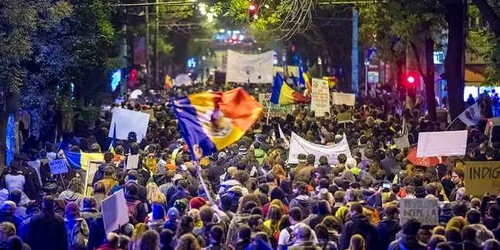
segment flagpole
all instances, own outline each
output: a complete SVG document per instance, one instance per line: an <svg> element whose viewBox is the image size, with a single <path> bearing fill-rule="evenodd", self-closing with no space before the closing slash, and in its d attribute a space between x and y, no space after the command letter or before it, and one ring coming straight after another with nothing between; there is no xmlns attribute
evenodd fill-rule
<svg viewBox="0 0 500 250"><path fill-rule="evenodd" d="M201 174L201 168L200 168L198 160L195 160L194 163L197 173L203 188L204 189L207 196L211 204L212 205L216 205L216 204L211 196L211 193L209 191L208 187L207 187L205 182Z"/></svg>
<svg viewBox="0 0 500 250"><path fill-rule="evenodd" d="M268 105L268 107L266 117L267 115L266 124L269 125L270 113L271 103L269 100Z"/></svg>
<svg viewBox="0 0 500 250"><path fill-rule="evenodd" d="M449 125L445 130L446 131L450 128L459 117L458 115Z"/></svg>

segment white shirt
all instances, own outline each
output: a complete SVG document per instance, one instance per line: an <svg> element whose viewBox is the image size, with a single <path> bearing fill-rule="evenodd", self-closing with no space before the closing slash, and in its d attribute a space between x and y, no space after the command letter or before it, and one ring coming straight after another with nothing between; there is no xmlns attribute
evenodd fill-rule
<svg viewBox="0 0 500 250"><path fill-rule="evenodd" d="M278 244L284 246L289 245L290 241L290 235L289 231L285 228L286 229L281 230L279 237ZM315 244L319 244L319 242L315 233L314 230L311 229L312 235L312 239ZM301 222L294 225L290 226L291 231L295 231L296 228L301 225L303 226L307 226L307 225Z"/></svg>

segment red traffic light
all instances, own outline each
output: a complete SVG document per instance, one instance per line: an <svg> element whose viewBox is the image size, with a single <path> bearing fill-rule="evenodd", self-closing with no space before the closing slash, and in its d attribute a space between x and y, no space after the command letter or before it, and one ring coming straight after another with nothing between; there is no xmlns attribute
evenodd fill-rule
<svg viewBox="0 0 500 250"><path fill-rule="evenodd" d="M411 84L415 83L415 78L412 76L408 76L407 78L407 82Z"/></svg>

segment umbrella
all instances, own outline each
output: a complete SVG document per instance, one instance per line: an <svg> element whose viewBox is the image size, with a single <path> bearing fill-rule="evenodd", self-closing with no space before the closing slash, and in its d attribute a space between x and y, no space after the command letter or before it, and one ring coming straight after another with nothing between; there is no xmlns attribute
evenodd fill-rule
<svg viewBox="0 0 500 250"><path fill-rule="evenodd" d="M412 149L411 149L408 154L406 158L409 161L416 166L434 167L435 166L440 163L440 161L438 157L417 157L417 147L416 147ZM440 157L442 158L442 162L446 162L446 157Z"/></svg>

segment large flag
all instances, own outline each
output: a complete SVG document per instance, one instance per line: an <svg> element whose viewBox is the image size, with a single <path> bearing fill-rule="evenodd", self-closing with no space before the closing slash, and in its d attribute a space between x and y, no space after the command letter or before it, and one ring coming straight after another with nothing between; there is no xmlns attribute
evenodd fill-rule
<svg viewBox="0 0 500 250"><path fill-rule="evenodd" d="M234 51L228 50L227 63L226 78L226 82L247 83L271 83L273 80L273 68L274 52L272 51L267 52L259 54L241 54Z"/></svg>
<svg viewBox="0 0 500 250"><path fill-rule="evenodd" d="M468 126L472 126L477 125L482 118L483 118L480 111L479 107L477 103L476 103L465 110L459 115L459 119L465 124Z"/></svg>
<svg viewBox="0 0 500 250"><path fill-rule="evenodd" d="M77 152L73 152L66 150L64 152L66 159L71 167L78 170L79 169L86 171L87 167L88 161L103 161L104 157L102 153L91 153Z"/></svg>
<svg viewBox="0 0 500 250"><path fill-rule="evenodd" d="M272 91L271 99L271 103L276 104L283 105L303 103L307 103L311 100L293 89L284 82L282 76L277 72L274 79L274 83Z"/></svg>
<svg viewBox="0 0 500 250"><path fill-rule="evenodd" d="M179 123L179 128L191 152L193 159L198 159L207 156L232 144L239 140L253 125L263 114L263 106L241 88L237 88L226 92L204 92L190 95L184 98L173 101L173 108Z"/></svg>

